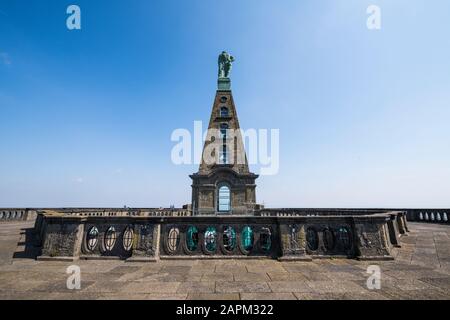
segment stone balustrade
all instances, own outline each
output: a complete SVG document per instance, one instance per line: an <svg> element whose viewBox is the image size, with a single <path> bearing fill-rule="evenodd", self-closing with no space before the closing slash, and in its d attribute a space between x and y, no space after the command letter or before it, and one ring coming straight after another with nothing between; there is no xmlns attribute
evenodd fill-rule
<svg viewBox="0 0 450 320"><path fill-rule="evenodd" d="M62 209L56 208L58 209L42 209L39 211L46 212L53 212L57 214L62 214L72 216L81 216L85 217L90 216L104 217L123 216L136 216L149 217L156 216L154 217L165 216L190 216L192 215L191 211L187 209L175 208L60 208Z"/></svg>
<svg viewBox="0 0 450 320"><path fill-rule="evenodd" d="M35 225L37 244L42 250L39 259L125 259L129 261L148 261L163 259L248 258L273 258L281 260L310 260L315 258L330 257L369 259L392 259L392 253L399 244L398 238L408 232L405 211L366 212L346 211L347 210L309 213L290 208L290 213L278 211L275 216L265 211L259 216L178 216L174 213L170 216L157 215L153 217L151 211L147 213L121 215L121 211L115 211L116 215L106 216L91 214L45 211L39 213Z"/></svg>
<svg viewBox="0 0 450 320"><path fill-rule="evenodd" d="M36 211L31 209L19 208L0 208L0 222L20 221L31 220L35 218L36 216Z"/></svg>
<svg viewBox="0 0 450 320"><path fill-rule="evenodd" d="M450 220L449 214L450 216L450 209L407 209L407 214L408 220L413 221L421 222L436 223L450 223L449 218Z"/></svg>
<svg viewBox="0 0 450 320"><path fill-rule="evenodd" d="M269 208L271 209L262 209L256 212L256 215L263 216L308 216L331 215L338 215L353 214L357 215L366 214L374 214L389 211L405 211L408 221L435 223L450 223L450 209L376 209L327 209L305 208L300 208L296 209L290 208L285 208L275 209Z"/></svg>

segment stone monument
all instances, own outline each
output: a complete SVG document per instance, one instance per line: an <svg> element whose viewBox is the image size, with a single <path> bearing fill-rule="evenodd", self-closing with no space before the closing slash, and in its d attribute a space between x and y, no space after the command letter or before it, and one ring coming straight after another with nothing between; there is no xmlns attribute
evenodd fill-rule
<svg viewBox="0 0 450 320"><path fill-rule="evenodd" d="M230 72L234 58L224 50L218 57L218 87L214 101L202 156L202 160L198 172L190 176L193 180L192 189L192 209L194 215L214 215L218 214L243 215L253 215L256 206L255 189L255 179L259 176L250 172L244 148L236 109L231 91ZM208 158L212 159L208 162Z"/></svg>

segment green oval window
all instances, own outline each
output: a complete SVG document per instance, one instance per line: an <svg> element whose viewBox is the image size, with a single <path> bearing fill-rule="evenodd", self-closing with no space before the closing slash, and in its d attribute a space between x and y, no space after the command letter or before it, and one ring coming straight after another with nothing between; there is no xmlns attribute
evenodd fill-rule
<svg viewBox="0 0 450 320"><path fill-rule="evenodd" d="M241 243L244 250L249 251L253 248L253 242L254 240L253 231L249 226L245 226L242 231L241 238Z"/></svg>
<svg viewBox="0 0 450 320"><path fill-rule="evenodd" d="M214 252L216 249L216 243L217 233L215 228L213 227L208 227L205 232L205 246L207 251Z"/></svg>
<svg viewBox="0 0 450 320"><path fill-rule="evenodd" d="M197 249L198 245L198 229L194 226L190 226L187 231L186 234L186 244L189 251L194 251Z"/></svg>
<svg viewBox="0 0 450 320"><path fill-rule="evenodd" d="M233 227L228 226L224 228L223 237L223 243L225 250L229 251L233 251L236 246L236 233Z"/></svg>

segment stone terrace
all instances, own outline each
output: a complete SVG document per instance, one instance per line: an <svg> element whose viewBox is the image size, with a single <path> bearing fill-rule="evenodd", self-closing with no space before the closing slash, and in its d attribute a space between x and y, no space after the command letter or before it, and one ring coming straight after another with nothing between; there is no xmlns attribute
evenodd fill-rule
<svg viewBox="0 0 450 320"><path fill-rule="evenodd" d="M419 299L450 299L450 226L433 224L409 223L410 235L401 238L402 247L396 250L396 261L372 262L364 262L347 259L324 259L311 262L279 262L275 260L164 260L153 263L134 263L119 261L93 261L59 262L37 261L32 258L36 252L25 246L34 222L12 222L0 224L0 299L231 299ZM81 290L67 290L66 285L66 267L75 263L81 267ZM366 270L369 264L378 264L382 272L381 290L367 290L366 285L367 275Z"/></svg>

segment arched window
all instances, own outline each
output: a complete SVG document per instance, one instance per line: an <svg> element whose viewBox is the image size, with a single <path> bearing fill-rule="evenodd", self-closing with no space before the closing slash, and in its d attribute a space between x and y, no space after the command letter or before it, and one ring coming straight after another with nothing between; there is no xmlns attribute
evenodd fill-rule
<svg viewBox="0 0 450 320"><path fill-rule="evenodd" d="M224 106L220 108L220 116L223 117L228 117L229 115L229 111L227 107Z"/></svg>
<svg viewBox="0 0 450 320"><path fill-rule="evenodd" d="M231 197L230 188L226 185L221 185L219 186L218 191L218 211L221 212L229 212L231 209Z"/></svg>

